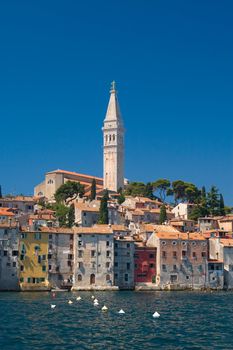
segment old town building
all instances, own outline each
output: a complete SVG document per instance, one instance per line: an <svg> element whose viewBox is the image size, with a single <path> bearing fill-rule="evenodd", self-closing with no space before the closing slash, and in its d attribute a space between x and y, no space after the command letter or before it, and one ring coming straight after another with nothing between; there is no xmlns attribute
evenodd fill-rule
<svg viewBox="0 0 233 350"><path fill-rule="evenodd" d="M132 237L120 234L115 237L114 242L114 285L119 287L119 289L134 289L134 241Z"/></svg>
<svg viewBox="0 0 233 350"><path fill-rule="evenodd" d="M135 243L134 266L135 264L134 270L135 286L138 287L144 288L153 286L156 282L156 248L146 246L146 242L135 242Z"/></svg>

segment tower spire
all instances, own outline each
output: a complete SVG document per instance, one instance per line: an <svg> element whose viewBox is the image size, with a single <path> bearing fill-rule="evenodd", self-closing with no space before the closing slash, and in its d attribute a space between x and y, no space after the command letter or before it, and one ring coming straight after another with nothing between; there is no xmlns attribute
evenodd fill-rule
<svg viewBox="0 0 233 350"><path fill-rule="evenodd" d="M111 82L110 96L106 114L104 121L103 132L104 157L103 161L104 165L104 188L109 190L116 191L121 187L122 189L124 186L124 128L117 96L116 85L115 81Z"/></svg>

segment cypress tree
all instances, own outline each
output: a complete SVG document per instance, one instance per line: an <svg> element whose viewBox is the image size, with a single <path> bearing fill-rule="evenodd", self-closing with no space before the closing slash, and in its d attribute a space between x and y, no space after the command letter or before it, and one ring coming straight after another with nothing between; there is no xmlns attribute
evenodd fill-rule
<svg viewBox="0 0 233 350"><path fill-rule="evenodd" d="M97 179L93 178L91 188L90 200L95 200L96 196L96 180Z"/></svg>
<svg viewBox="0 0 233 350"><path fill-rule="evenodd" d="M104 190L104 191L103 195L101 199L100 210L100 214L98 223L101 224L108 224L108 202L109 198L108 194L108 190Z"/></svg>
<svg viewBox="0 0 233 350"><path fill-rule="evenodd" d="M159 223L162 224L165 222L166 222L167 218L166 207L165 205L162 205L160 209L160 212Z"/></svg>
<svg viewBox="0 0 233 350"><path fill-rule="evenodd" d="M223 216L225 216L226 212L225 214L225 208L224 199L222 194L220 194L219 205L219 214Z"/></svg>
<svg viewBox="0 0 233 350"><path fill-rule="evenodd" d="M75 221L75 211L74 204L71 204L69 208L68 217L68 227L70 227L70 228L74 225Z"/></svg>

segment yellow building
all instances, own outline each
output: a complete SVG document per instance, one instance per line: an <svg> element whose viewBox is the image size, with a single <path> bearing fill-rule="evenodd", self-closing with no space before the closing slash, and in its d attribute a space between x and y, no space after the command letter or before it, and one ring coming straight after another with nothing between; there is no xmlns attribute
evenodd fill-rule
<svg viewBox="0 0 233 350"><path fill-rule="evenodd" d="M48 233L42 232L31 232L24 230L21 234L19 246L19 270L20 290L49 290L50 288L48 280Z"/></svg>

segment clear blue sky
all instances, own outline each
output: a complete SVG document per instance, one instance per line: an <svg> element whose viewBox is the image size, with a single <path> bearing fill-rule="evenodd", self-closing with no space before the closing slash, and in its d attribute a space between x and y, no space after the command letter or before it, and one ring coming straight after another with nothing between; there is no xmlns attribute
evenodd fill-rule
<svg viewBox="0 0 233 350"><path fill-rule="evenodd" d="M233 204L233 27L233 0L137 0L47 1L1 0L0 7L0 103L1 138L0 182L4 192L32 194L34 185L42 181L45 172L58 168L102 176L102 138L101 129L108 102L110 81L116 79L121 108L126 128L126 163L125 176L131 180L148 181L164 177L172 180L181 179L195 183L199 186L215 184L223 194L227 204Z"/></svg>

